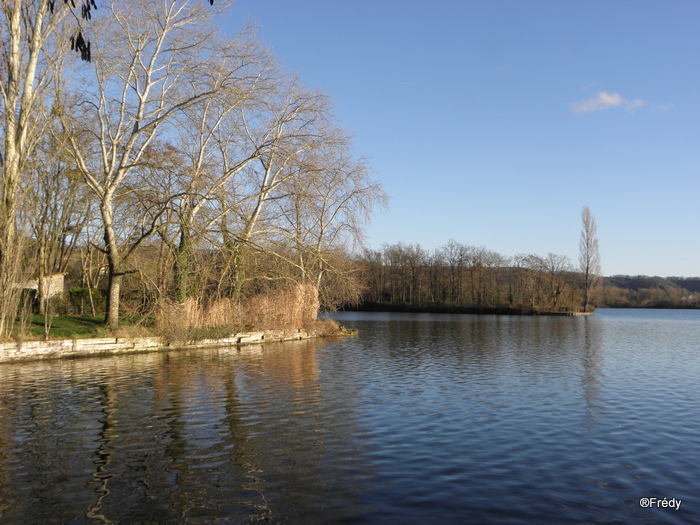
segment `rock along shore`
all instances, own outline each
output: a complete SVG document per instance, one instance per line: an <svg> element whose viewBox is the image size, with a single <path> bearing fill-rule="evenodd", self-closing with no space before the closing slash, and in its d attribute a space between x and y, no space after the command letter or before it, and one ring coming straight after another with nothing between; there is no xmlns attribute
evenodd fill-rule
<svg viewBox="0 0 700 525"><path fill-rule="evenodd" d="M180 343L169 342L160 337L116 338L72 339L41 341L9 342L0 343L0 363L33 360L67 358L93 356L116 355L147 352L210 347L236 347L253 344L298 340L319 337L318 333L299 330L287 330L248 332L238 333L229 337L220 339L205 339Z"/></svg>

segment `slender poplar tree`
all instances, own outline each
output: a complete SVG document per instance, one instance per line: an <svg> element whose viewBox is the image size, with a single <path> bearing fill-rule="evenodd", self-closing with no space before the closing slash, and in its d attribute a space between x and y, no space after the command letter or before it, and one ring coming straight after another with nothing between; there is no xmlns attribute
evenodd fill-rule
<svg viewBox="0 0 700 525"><path fill-rule="evenodd" d="M579 241L579 258L580 270L583 276L583 312L587 311L592 297L600 282L601 267L600 260L599 245L597 237L597 224L588 206L584 206L581 213L582 223L582 229Z"/></svg>

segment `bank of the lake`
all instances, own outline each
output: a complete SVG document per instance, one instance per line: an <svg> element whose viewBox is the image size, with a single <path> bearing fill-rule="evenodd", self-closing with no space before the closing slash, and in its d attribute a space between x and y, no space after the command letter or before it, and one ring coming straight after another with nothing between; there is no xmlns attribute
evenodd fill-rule
<svg viewBox="0 0 700 525"><path fill-rule="evenodd" d="M297 330L277 330L242 332L223 338L202 339L179 342L173 342L163 337L121 337L57 339L41 341L0 342L0 363L44 359L52 359L116 355L184 349L215 347L236 347L254 344L293 341L328 336L328 332ZM335 335L346 335L347 331L339 330Z"/></svg>
<svg viewBox="0 0 700 525"><path fill-rule="evenodd" d="M392 303L370 302L365 301L357 305L345 307L343 311L370 312L393 312L416 313L451 314L494 315L518 315L531 316L535 315L550 316L583 316L592 315L594 311L583 312L572 310L550 310L526 309L509 307L461 306L439 303L416 304L408 303Z"/></svg>

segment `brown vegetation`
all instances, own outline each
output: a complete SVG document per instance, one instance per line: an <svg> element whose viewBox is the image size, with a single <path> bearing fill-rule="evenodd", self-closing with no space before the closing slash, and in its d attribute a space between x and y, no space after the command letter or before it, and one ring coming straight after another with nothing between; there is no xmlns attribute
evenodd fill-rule
<svg viewBox="0 0 700 525"><path fill-rule="evenodd" d="M290 288L283 288L272 293L256 295L246 300L242 306L242 316L249 325L262 329L281 329L305 327L310 326L316 320L320 305L318 297L318 290L315 286L308 284L298 284Z"/></svg>
<svg viewBox="0 0 700 525"><path fill-rule="evenodd" d="M164 301L160 304L156 318L156 332L173 341L185 341L206 335L208 338L221 337L229 337L238 332L256 330L280 330L301 329L321 335L330 335L339 332L339 326L333 321L320 322L317 318L320 306L317 289L311 284L297 284L291 287L281 288L271 293L259 294L249 298L242 303L236 303L230 299L219 299L206 306L195 299L189 298L182 303L169 300Z"/></svg>

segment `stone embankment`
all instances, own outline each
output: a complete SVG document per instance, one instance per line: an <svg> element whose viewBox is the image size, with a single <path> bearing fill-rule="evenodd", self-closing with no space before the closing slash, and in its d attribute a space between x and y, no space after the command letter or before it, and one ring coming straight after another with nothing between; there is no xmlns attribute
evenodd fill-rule
<svg viewBox="0 0 700 525"><path fill-rule="evenodd" d="M317 333L300 330L285 331L247 332L239 333L223 339L206 339L181 343L171 343L160 337L123 338L75 339L40 341L12 342L0 343L0 363L30 360L66 358L123 354L180 349L212 347L240 346L270 342L276 342L306 339L317 337Z"/></svg>

